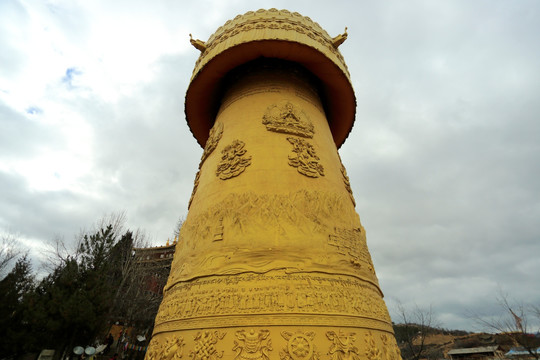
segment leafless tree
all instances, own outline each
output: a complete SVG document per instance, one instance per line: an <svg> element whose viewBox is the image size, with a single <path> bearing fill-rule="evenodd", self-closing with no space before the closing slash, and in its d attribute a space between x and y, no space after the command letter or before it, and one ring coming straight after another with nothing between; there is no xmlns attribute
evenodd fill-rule
<svg viewBox="0 0 540 360"><path fill-rule="evenodd" d="M173 233L174 238L179 237L181 228L184 222L185 222L185 218L184 216L180 216L176 224Z"/></svg>
<svg viewBox="0 0 540 360"><path fill-rule="evenodd" d="M0 279L4 277L8 270L11 262L22 254L22 251L18 243L17 237L11 233L2 234L0 242Z"/></svg>
<svg viewBox="0 0 540 360"><path fill-rule="evenodd" d="M413 309L405 308L402 303L398 302L397 306L398 314L398 325L395 327L400 330L395 332L398 343L401 343L402 357L406 360L418 360L426 357L426 338L438 327L431 304L428 309L423 309L415 305Z"/></svg>
<svg viewBox="0 0 540 360"><path fill-rule="evenodd" d="M540 331L540 308L537 306L520 303L511 302L506 294L501 291L496 299L502 312L499 316L492 317L477 315L472 315L473 320L488 331L499 333L511 340L515 347L520 347L532 357L538 360L540 356L537 350L540 346L540 340L534 336Z"/></svg>
<svg viewBox="0 0 540 360"><path fill-rule="evenodd" d="M123 251L121 255L122 260L119 265L121 279L113 300L113 304L120 306L121 301L121 297L125 297L126 288L130 288L134 282L137 282L140 267L134 255L134 248L140 248L149 246L148 243L146 234L138 228L132 235L132 242L128 243L129 247L119 250Z"/></svg>
<svg viewBox="0 0 540 360"><path fill-rule="evenodd" d="M119 321L130 326L137 335L142 334L149 335L152 329L157 312L162 299L162 291L170 271L170 267L166 266L160 262L148 261L142 258L138 249L149 247L147 243L135 242L131 258L124 264L123 277L115 297L113 309L110 315L110 319L114 322Z"/></svg>
<svg viewBox="0 0 540 360"><path fill-rule="evenodd" d="M126 220L126 215L124 211L119 212L113 212L100 218L89 229L81 228L75 238L73 242L66 242L65 238L60 235L56 235L49 244L48 249L44 251L45 261L41 266L50 272L56 268L64 264L70 259L78 260L80 254L81 244L86 234L92 233L96 233L99 229L103 229L110 225L113 230L112 237L118 238L123 234Z"/></svg>

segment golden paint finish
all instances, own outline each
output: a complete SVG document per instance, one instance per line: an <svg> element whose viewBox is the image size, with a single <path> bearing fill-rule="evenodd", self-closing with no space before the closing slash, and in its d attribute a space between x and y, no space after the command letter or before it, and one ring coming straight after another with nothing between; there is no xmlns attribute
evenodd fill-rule
<svg viewBox="0 0 540 360"><path fill-rule="evenodd" d="M212 59L221 53L235 46L243 43L271 39L287 40L304 44L316 49L327 56L349 77L349 73L343 57L337 49L335 42L319 24L312 21L309 17L305 17L298 13L273 8L268 10L261 9L256 11L250 11L242 15L238 15L232 20L227 21L224 25L218 28L206 43L205 48L196 63L193 73L193 77Z"/></svg>
<svg viewBox="0 0 540 360"><path fill-rule="evenodd" d="M290 166L297 168L298 172L306 176L315 178L320 176L324 176L324 167L319 162L320 158L316 155L316 151L313 145L303 139L291 137L286 138L293 147L292 151L293 155L288 156Z"/></svg>
<svg viewBox="0 0 540 360"><path fill-rule="evenodd" d="M237 340L234 341L234 346L232 350L236 352L235 360L269 360L269 352L272 351L271 339L269 339L270 331L268 330L258 330L250 329L249 331L243 330L236 331Z"/></svg>
<svg viewBox="0 0 540 360"><path fill-rule="evenodd" d="M215 331L209 331L199 331L194 337L195 345L194 349L190 353L190 357L194 360L217 360L223 357L224 351L218 351L216 347L217 342L223 339L226 334L227 333Z"/></svg>
<svg viewBox="0 0 540 360"><path fill-rule="evenodd" d="M267 130L271 131L299 136L309 138L313 138L314 129L313 125L305 113L295 108L293 104L287 101L284 101L280 104L274 104L268 107L263 117L263 122L266 126Z"/></svg>
<svg viewBox="0 0 540 360"><path fill-rule="evenodd" d="M297 331L294 333L282 330L281 335L287 341L287 345L280 353L280 360L319 360L320 357L315 345L312 343L316 335L314 331L307 332Z"/></svg>
<svg viewBox="0 0 540 360"><path fill-rule="evenodd" d="M391 322L367 246L365 231L356 212L347 174L339 157L333 124L329 124L327 94L313 74L297 64L277 59L258 59L236 68L225 75L221 74L218 107L204 137L198 137L205 145L191 199L189 212L181 230L169 278L155 323L153 337L147 353L147 360L189 358L196 360L400 360ZM331 38L315 23L294 13L269 10L240 16L217 31L207 42L192 40L201 53L193 81L214 61L228 61L217 54L233 44L272 35L294 42L306 43L309 48L331 54L337 70L349 77L337 47L347 35ZM207 119L191 117L192 130ZM198 98L188 96L187 103Z"/></svg>
<svg viewBox="0 0 540 360"><path fill-rule="evenodd" d="M221 151L222 157L220 162L217 167L216 174L220 179L225 180L240 175L251 163L251 156L246 155L245 142L238 140L234 140L232 144L228 145Z"/></svg>
<svg viewBox="0 0 540 360"><path fill-rule="evenodd" d="M266 10L262 9L237 16L220 27L206 42L191 39L192 44L202 52L196 63L187 93L185 110L187 121L191 131L201 146L205 144L219 108L223 89L220 82L224 74L243 64L262 57L286 60L300 64L318 77L321 85L321 93L327 112L333 139L338 148L344 142L354 123L356 101L348 70L342 55L337 48L347 37L346 32L333 38L314 21L295 12L273 9Z"/></svg>

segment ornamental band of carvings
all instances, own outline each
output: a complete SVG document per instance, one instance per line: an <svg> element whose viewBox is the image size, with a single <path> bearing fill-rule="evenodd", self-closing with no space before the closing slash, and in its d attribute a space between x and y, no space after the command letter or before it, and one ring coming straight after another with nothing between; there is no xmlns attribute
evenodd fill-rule
<svg viewBox="0 0 540 360"><path fill-rule="evenodd" d="M280 333L284 339L287 340L287 345L280 353L280 360L319 360L319 355L313 343L313 340L315 336L315 332L305 332L298 331L294 333L284 331Z"/></svg>
<svg viewBox="0 0 540 360"><path fill-rule="evenodd" d="M365 351L365 356L367 360L381 360L381 351L377 346L374 339L373 335L370 331L365 334L365 342L366 346Z"/></svg>
<svg viewBox="0 0 540 360"><path fill-rule="evenodd" d="M314 134L314 127L308 117L303 111L299 111L291 102L285 101L278 104L274 104L268 107L263 117L262 123L266 126L267 130L275 132L299 136L307 138L312 138Z"/></svg>
<svg viewBox="0 0 540 360"><path fill-rule="evenodd" d="M225 180L237 176L245 171L246 167L251 164L251 156L246 156L245 142L238 140L234 140L232 144L226 146L222 151L222 155L221 160L217 167L216 174L220 179Z"/></svg>
<svg viewBox="0 0 540 360"><path fill-rule="evenodd" d="M195 345L194 350L190 352L189 356L194 360L216 360L222 358L224 351L218 352L215 346L219 340L223 339L226 333L220 333L217 331L207 331L199 331L194 337Z"/></svg>
<svg viewBox="0 0 540 360"><path fill-rule="evenodd" d="M289 155L289 165L296 168L298 172L306 176L316 178L320 176L324 176L324 169L322 165L317 162L321 159L316 154L314 147L306 141L300 138L288 137L287 139L293 146L293 155Z"/></svg>
<svg viewBox="0 0 540 360"><path fill-rule="evenodd" d="M212 238L216 232L209 224L217 224L222 218L227 221L232 230L240 230L238 225L248 221L255 227L267 230L277 228L281 226L293 226L304 232L314 235L318 234L327 237L330 230L337 226L341 228L351 224L360 225L357 215L350 209L350 200L341 194L337 193L303 189L298 191L293 191L283 194L255 194L251 192L239 193L232 193L220 202L213 204L204 212L187 220L183 226L183 230L188 235L185 240L191 246L190 239ZM275 206L279 204L280 212L275 216L269 216L267 209ZM242 211L232 211L241 207ZM309 221L299 220L300 219L309 219Z"/></svg>
<svg viewBox="0 0 540 360"><path fill-rule="evenodd" d="M214 124L214 125L210 131L201 159L199 166L199 170L201 168L203 163L214 150L217 146L222 136L223 132L223 123L219 121Z"/></svg>
<svg viewBox="0 0 540 360"><path fill-rule="evenodd" d="M371 329L391 333L392 329L391 325L377 320L349 316L309 315L291 314L289 315L270 315L250 317L249 319L239 316L193 319L177 321L173 321L161 324L157 324L154 330L154 334L158 334L177 331L190 330L198 330L202 327L207 328L222 328L254 326L264 327L273 326L288 326L295 327L302 326L309 327L313 326L332 327L338 323L343 327ZM325 356L324 360L328 360Z"/></svg>
<svg viewBox="0 0 540 360"><path fill-rule="evenodd" d="M288 17L286 20L277 18L271 19L257 17L257 12L250 11L243 15L238 15L232 20L227 21L224 25L218 28L205 44L205 50L196 62L194 72L198 69L203 58L217 46L230 38L235 36L241 33L255 29L260 30L264 29L294 31L299 34L306 35L311 39L316 41L323 47L334 55L339 61L347 75L350 76L343 57L334 44L332 38L315 22L306 25L305 20L312 21L309 17L305 17L296 12L292 13L286 10L269 9L268 11L277 13ZM239 21L242 17L246 20L237 23L233 26L228 26L234 21ZM290 16L299 18L299 20L293 20Z"/></svg>
<svg viewBox="0 0 540 360"><path fill-rule="evenodd" d="M182 358L184 345L183 337L177 337L173 336L167 338L165 343L161 343L156 338L152 339L149 349L150 349L146 355L145 360L178 360Z"/></svg>
<svg viewBox="0 0 540 360"><path fill-rule="evenodd" d="M358 348L354 345L355 339L356 341L355 333L346 333L340 330L338 334L334 331L330 331L326 332L326 335L329 340L333 342L328 352L331 357L331 360L360 360L361 358L358 353Z"/></svg>
<svg viewBox="0 0 540 360"><path fill-rule="evenodd" d="M242 330L237 331L235 335L239 341L234 340L234 346L232 350L236 352L235 360L269 360L269 353L272 349L271 344L271 340L268 338L271 333L267 330L257 330L251 329L249 332Z"/></svg>
<svg viewBox="0 0 540 360"><path fill-rule="evenodd" d="M199 280L193 283L179 283L166 292L156 319L156 325L171 321L234 315L278 314L300 314L333 315L337 314L376 319L390 324L390 318L379 291L375 286L358 279L337 279L330 277L295 275L271 275L226 276L204 280ZM271 286L252 286L257 283L271 283ZM245 316L245 323L249 325L249 317Z"/></svg>

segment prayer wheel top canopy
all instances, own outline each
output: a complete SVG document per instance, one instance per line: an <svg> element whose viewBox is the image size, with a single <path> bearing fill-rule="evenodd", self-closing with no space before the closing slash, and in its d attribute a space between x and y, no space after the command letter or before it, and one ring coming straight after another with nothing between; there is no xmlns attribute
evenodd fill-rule
<svg viewBox="0 0 540 360"><path fill-rule="evenodd" d="M258 58L275 58L298 63L315 75L320 81L320 93L334 141L338 148L342 145L352 128L355 117L356 101L346 64L337 47L346 39L346 34L333 38L314 21L295 12L274 9L251 11L228 21L211 36L206 43L198 40L191 42L202 52L196 63L186 96L185 109L188 125L200 145L204 147L219 107L223 88L222 84L224 76L234 68Z"/></svg>

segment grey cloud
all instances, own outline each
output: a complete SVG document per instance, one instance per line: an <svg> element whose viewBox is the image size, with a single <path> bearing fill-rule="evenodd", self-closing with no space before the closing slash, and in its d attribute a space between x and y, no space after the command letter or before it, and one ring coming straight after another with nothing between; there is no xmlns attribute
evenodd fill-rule
<svg viewBox="0 0 540 360"><path fill-rule="evenodd" d="M10 107L0 100L0 124L3 128L0 132L0 152L4 158L10 158L36 155L44 148L59 148L63 142L58 130L44 124L41 120L42 110L31 114L22 114Z"/></svg>
<svg viewBox="0 0 540 360"><path fill-rule="evenodd" d="M491 1L331 2L278 1L271 6L297 11L320 23L333 36L348 26L349 39L340 47L348 65L358 101L356 125L340 152L348 172L379 280L393 314L394 298L406 304L432 305L446 328L475 328L467 312L482 310L489 315L498 312L495 298L500 287L525 301L540 303L537 276L540 266L534 255L539 253L540 187L539 183L540 85L540 46L536 38L540 30L536 1L513 3ZM30 192L22 178L0 172L0 222L34 237L46 239L58 232L68 237L103 214L126 209L130 228L146 228L157 244L166 241L179 217L185 215L201 150L186 127L183 111L184 94L198 53L194 49L186 54L171 48L172 55L162 55L152 68L154 78L131 89L132 93L115 104L104 100L87 89L62 103L85 119L92 131L92 173L80 183L86 193L55 192L47 193ZM214 7L210 2L196 5L153 3L136 10L123 3L107 4L107 11L134 17L144 12L146 21L157 20L184 42L189 32L204 41L223 22L245 11L269 7L265 1L238 2ZM39 124L39 114L19 114L4 104L0 114L6 132L0 132L1 153L23 158L37 153L40 148L63 141L56 130ZM95 16L76 8L59 10L49 18L63 31L69 32L77 18L84 22L79 33L74 32L73 39L85 39L90 33ZM4 36L0 35L0 46L11 49ZM71 15L61 22L62 11Z"/></svg>

